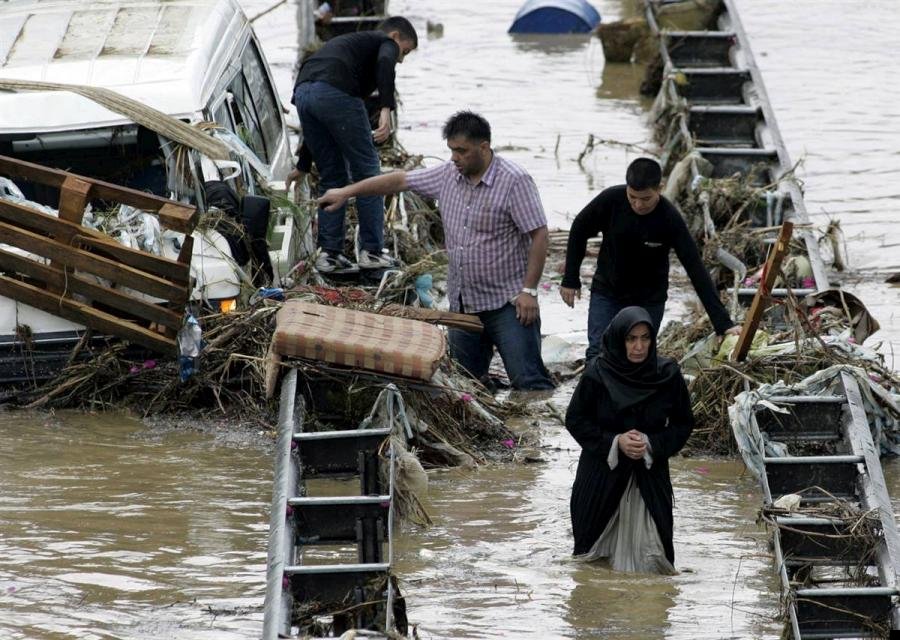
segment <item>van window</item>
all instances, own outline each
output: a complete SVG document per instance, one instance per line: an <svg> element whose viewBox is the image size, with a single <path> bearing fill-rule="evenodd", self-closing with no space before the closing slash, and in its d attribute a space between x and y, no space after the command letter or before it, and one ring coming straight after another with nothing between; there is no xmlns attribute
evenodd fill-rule
<svg viewBox="0 0 900 640"><path fill-rule="evenodd" d="M129 124L119 126L90 129L40 133L31 135L15 134L0 135L0 153L31 162L64 170L167 197L166 170L159 135L141 125ZM20 185L28 198L52 207L58 207L59 195L57 189L31 182Z"/></svg>
<svg viewBox="0 0 900 640"><path fill-rule="evenodd" d="M242 69L256 113L261 132L271 159L282 139L282 121L279 113L280 105L266 71L256 43L251 38L242 56Z"/></svg>
<svg viewBox="0 0 900 640"><path fill-rule="evenodd" d="M229 111L227 99L222 99L212 112L212 116L215 122L220 126L233 131L235 130L235 125Z"/></svg>
<svg viewBox="0 0 900 640"><path fill-rule="evenodd" d="M268 162L269 158L254 104L247 86L243 73L237 73L228 86L228 90L232 95L230 102L230 112L235 125L235 130L245 142L263 161Z"/></svg>

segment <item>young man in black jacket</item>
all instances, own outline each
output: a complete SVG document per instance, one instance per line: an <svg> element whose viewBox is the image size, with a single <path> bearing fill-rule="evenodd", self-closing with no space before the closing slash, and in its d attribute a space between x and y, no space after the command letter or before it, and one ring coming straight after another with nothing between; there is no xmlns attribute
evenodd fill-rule
<svg viewBox="0 0 900 640"><path fill-rule="evenodd" d="M590 359L598 354L602 335L612 319L621 309L632 305L644 307L652 317L655 332L659 330L667 298L670 250L675 250L711 320L717 335L740 333L740 326L735 326L721 301L701 258L700 253L679 211L660 193L662 174L658 162L648 158L638 158L628 166L625 184L606 188L578 214L571 227L567 248L565 268L560 294L566 304L573 308L575 299L581 297L580 269L588 239L602 232L602 241L591 289L588 322L589 345L585 356Z"/></svg>
<svg viewBox="0 0 900 640"><path fill-rule="evenodd" d="M304 140L319 170L321 190L340 187L380 174L380 161L373 142L383 142L390 134L390 116L395 107L395 66L417 47L417 34L410 22L401 16L387 18L377 30L351 33L333 38L302 64L296 83L293 101L298 110ZM360 237L359 268L380 268L392 266L393 262L382 254L384 214L383 196L370 196L357 198ZM324 213L320 208L318 218L318 244L322 251L316 265L321 272L351 272L358 269L343 253L346 208L342 207L334 213ZM372 132L364 100L377 89L380 108L378 128ZM288 178L288 186L300 173L293 172Z"/></svg>

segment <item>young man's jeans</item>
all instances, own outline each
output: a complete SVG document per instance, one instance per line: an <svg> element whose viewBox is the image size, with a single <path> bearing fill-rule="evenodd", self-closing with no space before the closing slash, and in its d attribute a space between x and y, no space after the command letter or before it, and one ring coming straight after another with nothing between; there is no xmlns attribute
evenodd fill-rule
<svg viewBox="0 0 900 640"><path fill-rule="evenodd" d="M553 389L554 385L542 360L541 354L540 319L526 327L522 325L516 317L515 305L508 303L499 309L477 313L485 329L479 334L451 328L449 334L451 356L475 378L480 379L487 375L495 346L498 350L513 388L524 390L538 390Z"/></svg>
<svg viewBox="0 0 900 640"><path fill-rule="evenodd" d="M629 304L624 304L599 292L591 291L590 296L588 318L588 337L589 343L586 353L586 360L590 360L598 355L601 347L603 334L617 313L628 306L634 306ZM665 303L659 303L650 305L641 305L649 314L654 324L654 333L658 333L664 313Z"/></svg>
<svg viewBox="0 0 900 640"><path fill-rule="evenodd" d="M324 82L304 82L296 87L293 101L297 108L305 142L310 150L320 175L320 191L343 186L380 174L380 160L373 143L372 130L363 100L349 95ZM367 196L356 198L361 248L380 255L383 244L384 210L383 196ZM331 213L318 209L318 246L330 252L342 252L344 247L346 205Z"/></svg>

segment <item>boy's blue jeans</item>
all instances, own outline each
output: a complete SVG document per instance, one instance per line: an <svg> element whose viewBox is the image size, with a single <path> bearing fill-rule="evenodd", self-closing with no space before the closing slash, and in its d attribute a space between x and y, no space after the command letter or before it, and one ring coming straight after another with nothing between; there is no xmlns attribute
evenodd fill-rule
<svg viewBox="0 0 900 640"><path fill-rule="evenodd" d="M373 140L371 127L363 100L349 95L324 82L304 82L296 87L293 101L297 108L305 141L319 170L321 191L344 186L380 174L380 162ZM361 248L378 255L383 247L384 209L383 196L366 196L356 198ZM344 251L346 205L333 212L318 211L318 245L324 250L335 253Z"/></svg>

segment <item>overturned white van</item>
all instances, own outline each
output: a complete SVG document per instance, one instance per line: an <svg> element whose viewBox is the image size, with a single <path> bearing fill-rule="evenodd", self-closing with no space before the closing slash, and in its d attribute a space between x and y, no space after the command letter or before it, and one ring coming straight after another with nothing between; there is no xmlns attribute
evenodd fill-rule
<svg viewBox="0 0 900 640"><path fill-rule="evenodd" d="M55 2L0 2L0 155L75 173L195 205L204 212L213 193L217 204L250 202L257 209L268 190L280 185L290 168L290 153L282 109L264 58L247 19L235 0L140 0L128 3L66 0ZM83 334L85 327L7 297L0 297L0 359L20 357L23 328L27 328L30 349L64 349ZM248 277L226 236L214 229L194 232L191 272L195 282L192 298L210 303L236 298ZM268 274L276 282L293 264L298 243L290 213L262 207L274 218L268 225L271 268ZM11 197L51 211L59 205L59 194L40 185L12 180L0 186L0 198ZM174 120L199 124L226 153L206 154L202 146L173 141L166 133ZM185 237L167 231L158 238L158 255L177 255ZM42 377L35 371L27 371L26 378Z"/></svg>

